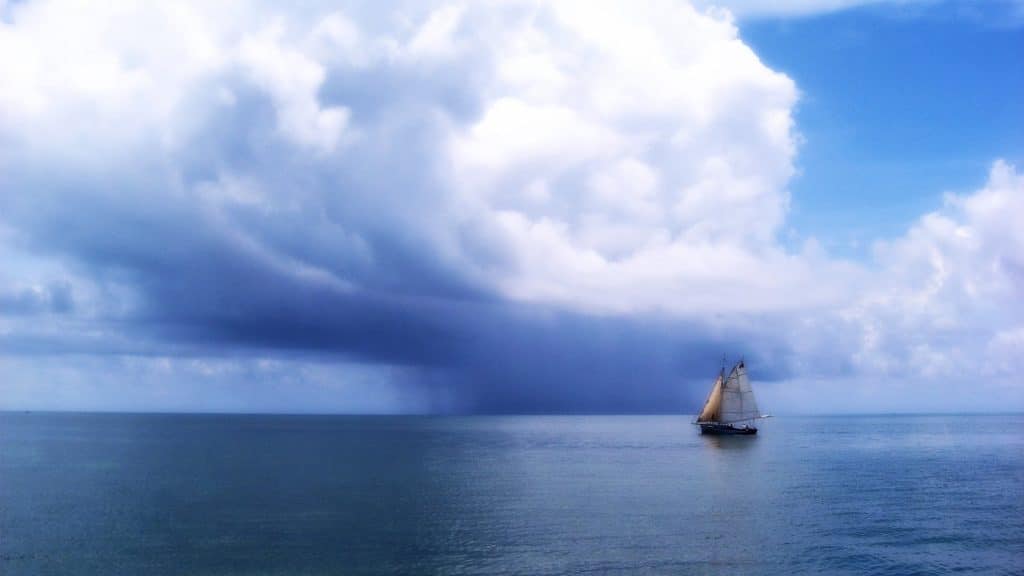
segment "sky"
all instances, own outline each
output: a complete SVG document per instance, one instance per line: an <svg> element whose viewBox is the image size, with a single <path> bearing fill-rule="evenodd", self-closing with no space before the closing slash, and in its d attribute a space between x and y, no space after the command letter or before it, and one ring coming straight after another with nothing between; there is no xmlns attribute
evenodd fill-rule
<svg viewBox="0 0 1024 576"><path fill-rule="evenodd" d="M794 0L605 2L320 2L88 2L33 0L0 4L0 409L340 413L694 413L723 360L745 359L762 407L774 413L1024 411L1024 143L1024 5L1019 2Z"/></svg>

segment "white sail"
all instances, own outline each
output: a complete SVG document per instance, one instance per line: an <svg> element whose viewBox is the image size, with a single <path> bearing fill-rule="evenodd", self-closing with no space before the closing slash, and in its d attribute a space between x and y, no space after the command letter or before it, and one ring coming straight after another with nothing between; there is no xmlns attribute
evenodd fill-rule
<svg viewBox="0 0 1024 576"><path fill-rule="evenodd" d="M756 419L761 416L747 375L744 363L740 361L732 370L722 385L722 395L718 422L727 423Z"/></svg>

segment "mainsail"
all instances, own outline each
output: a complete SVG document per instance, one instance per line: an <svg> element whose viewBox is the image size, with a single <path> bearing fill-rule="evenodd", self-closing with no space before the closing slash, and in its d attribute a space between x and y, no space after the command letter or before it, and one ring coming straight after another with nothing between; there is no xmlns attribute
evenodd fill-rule
<svg viewBox="0 0 1024 576"><path fill-rule="evenodd" d="M697 422L714 422L718 420L722 401L722 390L723 378L721 373L716 380L710 393L707 399L703 409L697 419Z"/></svg>
<svg viewBox="0 0 1024 576"><path fill-rule="evenodd" d="M721 399L717 422L724 423L730 423L755 419L761 416L748 378L744 363L740 361L732 370L729 375L721 385Z"/></svg>

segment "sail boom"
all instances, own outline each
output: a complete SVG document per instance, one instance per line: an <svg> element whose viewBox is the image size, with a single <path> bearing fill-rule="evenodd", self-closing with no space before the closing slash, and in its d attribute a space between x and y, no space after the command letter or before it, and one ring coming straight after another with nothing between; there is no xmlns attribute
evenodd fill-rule
<svg viewBox="0 0 1024 576"><path fill-rule="evenodd" d="M763 419L773 417L770 415L758 415L747 418L737 419L725 421L719 421L715 423L722 424L732 424L740 422L748 421L752 420Z"/></svg>

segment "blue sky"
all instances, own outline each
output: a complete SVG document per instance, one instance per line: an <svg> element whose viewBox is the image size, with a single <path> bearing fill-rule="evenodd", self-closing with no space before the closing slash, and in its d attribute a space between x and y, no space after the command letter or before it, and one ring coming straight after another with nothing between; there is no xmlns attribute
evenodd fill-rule
<svg viewBox="0 0 1024 576"><path fill-rule="evenodd" d="M858 258L868 251L871 238L898 236L917 216L940 205L943 192L965 192L975 187L994 156L1019 162L1024 155L1024 119L1018 102L1024 91L1024 67L1019 66L1024 44L1019 8L1008 2L932 2L924 3L871 5L797 18L764 15L741 22L741 35L768 65L793 77L803 93L795 118L805 140L798 162L801 174L793 180L792 227L798 231L825 239L831 248Z"/></svg>
<svg viewBox="0 0 1024 576"><path fill-rule="evenodd" d="M0 409L315 412L693 412L701 401L723 355L746 358L762 404L775 413L1023 410L1024 236L1012 215L1024 213L1021 53L1024 15L1020 2L749 0L631 3L614 2L310 2L288 8L267 2L104 4L37 0L0 4L0 373Z"/></svg>

